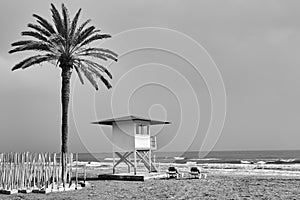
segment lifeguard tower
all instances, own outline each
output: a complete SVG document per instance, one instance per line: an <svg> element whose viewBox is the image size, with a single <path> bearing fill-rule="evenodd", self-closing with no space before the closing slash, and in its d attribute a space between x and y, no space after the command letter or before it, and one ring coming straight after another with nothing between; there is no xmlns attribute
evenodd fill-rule
<svg viewBox="0 0 300 200"><path fill-rule="evenodd" d="M138 173L137 172L137 162L142 162L149 172L157 172L156 168L152 161L152 151L157 150L157 145L156 136L151 136L150 129L150 125L157 125L170 124L170 122L165 121L161 121L139 117L133 116L128 116L104 120L96 122L93 122L93 124L106 125L112 126L113 157L113 174L115 174L115 168L123 161L128 167L128 173L130 173L131 166L134 170L134 174ZM119 156L119 160L117 162L115 156ZM133 154L133 161L131 158Z"/></svg>

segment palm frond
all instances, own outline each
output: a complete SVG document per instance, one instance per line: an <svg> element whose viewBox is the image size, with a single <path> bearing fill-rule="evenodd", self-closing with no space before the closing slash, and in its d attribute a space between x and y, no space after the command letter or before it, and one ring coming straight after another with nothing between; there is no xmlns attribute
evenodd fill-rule
<svg viewBox="0 0 300 200"><path fill-rule="evenodd" d="M91 26L87 28L80 33L74 42L75 44L76 45L81 43L88 37L92 34L95 28L94 26Z"/></svg>
<svg viewBox="0 0 300 200"><path fill-rule="evenodd" d="M117 61L117 58L116 58L110 54L103 53L99 53L89 52L91 53L86 53L76 54L79 56L88 56L100 59L107 61L107 59L110 59L114 61Z"/></svg>
<svg viewBox="0 0 300 200"><path fill-rule="evenodd" d="M105 79L102 75L100 78L102 82L106 85L107 89L113 88L112 87L112 86L107 79Z"/></svg>
<svg viewBox="0 0 300 200"><path fill-rule="evenodd" d="M83 46L88 44L94 41L99 40L106 38L110 38L112 36L108 34L96 34L92 36L81 43L80 46Z"/></svg>
<svg viewBox="0 0 300 200"><path fill-rule="evenodd" d="M79 62L77 66L77 64L74 64L74 67L76 71L78 76L81 83L84 84L83 77L82 76L79 67L80 69L79 65L80 66L80 64Z"/></svg>
<svg viewBox="0 0 300 200"><path fill-rule="evenodd" d="M42 41L47 42L48 42L47 38L44 37L44 36L37 32L29 31L24 31L20 34L23 36L30 36Z"/></svg>
<svg viewBox="0 0 300 200"><path fill-rule="evenodd" d="M56 59L54 58L56 57L51 54L47 54L45 55L38 55L32 56L26 59L25 59L17 64L12 68L12 71L19 69L24 69L31 66L38 64L41 64L43 62L52 60Z"/></svg>
<svg viewBox="0 0 300 200"><path fill-rule="evenodd" d="M109 49L101 48L96 48L92 47L90 48L86 48L78 52L79 53L87 53L91 52L96 53L106 53L110 54L115 57L119 57L117 56L119 55Z"/></svg>
<svg viewBox="0 0 300 200"><path fill-rule="evenodd" d="M37 22L51 33L55 33L55 31L52 25L45 19L36 14L33 14L33 18L34 16L37 20Z"/></svg>
<svg viewBox="0 0 300 200"><path fill-rule="evenodd" d="M60 15L60 14L56 8L53 4L51 4L51 8L52 16L56 29L58 33L63 34L64 30L62 19Z"/></svg>
<svg viewBox="0 0 300 200"><path fill-rule="evenodd" d="M73 20L72 21L71 27L70 30L70 38L73 38L74 36L75 31L77 26L77 24L81 10L81 7L76 14Z"/></svg>
<svg viewBox="0 0 300 200"><path fill-rule="evenodd" d="M31 28L39 32L45 36L49 37L51 34L49 31L36 24L32 24L30 22L27 26L30 28Z"/></svg>
<svg viewBox="0 0 300 200"><path fill-rule="evenodd" d="M47 44L43 42L35 41L31 41L31 42L25 45L16 47L16 48L9 51L9 53L14 53L16 52L30 50L39 51L52 52L51 47Z"/></svg>
<svg viewBox="0 0 300 200"><path fill-rule="evenodd" d="M65 45L65 40L62 35L58 34L53 34L49 39L50 41L58 45Z"/></svg>
<svg viewBox="0 0 300 200"><path fill-rule="evenodd" d="M77 56L84 57L88 56L91 57L99 59L106 61L107 61L107 58L104 56L100 54L96 53L86 53L84 54L77 54Z"/></svg>
<svg viewBox="0 0 300 200"><path fill-rule="evenodd" d="M90 60L84 59L82 59L80 60L86 63L90 66L94 67L99 70L105 73L112 79L112 75L108 70L108 69L97 63Z"/></svg>
<svg viewBox="0 0 300 200"><path fill-rule="evenodd" d="M92 20L89 19L87 20L83 23L82 24L76 31L76 32L73 37L74 38L72 42L72 44L74 47L79 43L75 43L75 42L79 36L84 27Z"/></svg>
<svg viewBox="0 0 300 200"><path fill-rule="evenodd" d="M83 72L85 76L94 87L97 91L99 89L96 81L94 77L93 78L93 73L89 71L85 65L83 63L80 68L82 72Z"/></svg>
<svg viewBox="0 0 300 200"><path fill-rule="evenodd" d="M86 62L89 70L95 75L96 75L96 77L100 78L103 83L105 84L108 89L110 89L112 87L110 83L102 76L104 75L100 73L97 69L98 68L94 68L93 62Z"/></svg>
<svg viewBox="0 0 300 200"><path fill-rule="evenodd" d="M62 8L63 20L64 30L64 34L66 39L68 38L70 22L69 14L68 9L64 6L66 5L62 4Z"/></svg>
<svg viewBox="0 0 300 200"><path fill-rule="evenodd" d="M23 41L18 41L11 44L11 46L15 47L16 46L20 46L29 44L34 42L36 41L30 40L21 40Z"/></svg>

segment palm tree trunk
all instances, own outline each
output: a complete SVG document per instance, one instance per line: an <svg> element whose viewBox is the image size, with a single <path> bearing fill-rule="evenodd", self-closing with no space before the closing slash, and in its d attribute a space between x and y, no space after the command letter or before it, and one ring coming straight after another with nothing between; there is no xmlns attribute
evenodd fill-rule
<svg viewBox="0 0 300 200"><path fill-rule="evenodd" d="M62 109L62 115L61 134L62 132L61 139L61 152L62 160L61 158L62 164L62 175L63 185L65 188L65 179L66 165L66 161L65 157L67 152L68 152L68 112L70 93L70 82L71 74L72 72L70 67L62 66L62 70L61 74L62 78L61 97Z"/></svg>

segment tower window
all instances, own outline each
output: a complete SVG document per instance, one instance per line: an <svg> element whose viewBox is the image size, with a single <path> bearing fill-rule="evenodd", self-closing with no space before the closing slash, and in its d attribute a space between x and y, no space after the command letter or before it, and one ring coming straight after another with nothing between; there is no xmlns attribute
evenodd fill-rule
<svg viewBox="0 0 300 200"><path fill-rule="evenodd" d="M137 125L137 129L136 134L147 135L149 135L148 129L148 125L144 125L140 124L141 125Z"/></svg>

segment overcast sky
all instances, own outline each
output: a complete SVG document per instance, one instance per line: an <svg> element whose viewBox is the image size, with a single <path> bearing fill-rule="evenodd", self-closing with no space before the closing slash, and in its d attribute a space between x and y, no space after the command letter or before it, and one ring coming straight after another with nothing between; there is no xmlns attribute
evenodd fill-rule
<svg viewBox="0 0 300 200"><path fill-rule="evenodd" d="M224 82L227 98L227 114L223 130L216 142L215 150L268 150L299 149L300 131L300 24L299 1L272 0L268 1L253 0L243 1L232 0L226 1L181 1L177 0L127 1L77 1L64 1L73 17L78 8L82 8L81 21L91 17L93 24L105 32L117 37L120 32L143 27L160 27L178 31L192 38L204 47L218 67ZM169 147L163 150L199 150L209 123L211 107L207 86L203 78L196 77L192 67L187 61L169 52L156 49L145 49L137 51L133 51L121 56L117 64L108 66L114 76L113 89L108 91L103 87L96 93L87 82L83 87L78 81L74 72L72 82L72 106L70 110L70 150L80 152L91 151L96 152L111 151L111 145L108 141L110 129L104 127L103 132L97 127L89 122L112 117L112 112L122 115L128 113L172 121L172 125L166 126L162 130L154 129L158 136L161 148ZM30 0L26 1L2 0L0 4L0 22L1 28L0 47L0 121L0 151L60 151L60 121L61 117L60 90L60 70L50 64L32 67L28 70L11 72L12 66L28 55L28 53L9 55L10 43L21 39L20 32L26 30L27 23L34 22L32 14L36 13L50 20L50 2L60 7L61 1L46 1ZM197 103L199 104L201 118L197 135L193 133L195 124L198 120ZM154 84L146 85L140 84L146 79L154 83L164 80L166 87ZM121 51L123 42L113 48L117 52ZM197 98L192 100L191 86ZM151 34L143 39L151 41ZM190 51L191 54L203 53ZM183 130L179 128L182 121ZM184 44L177 43L179 48Z"/></svg>

